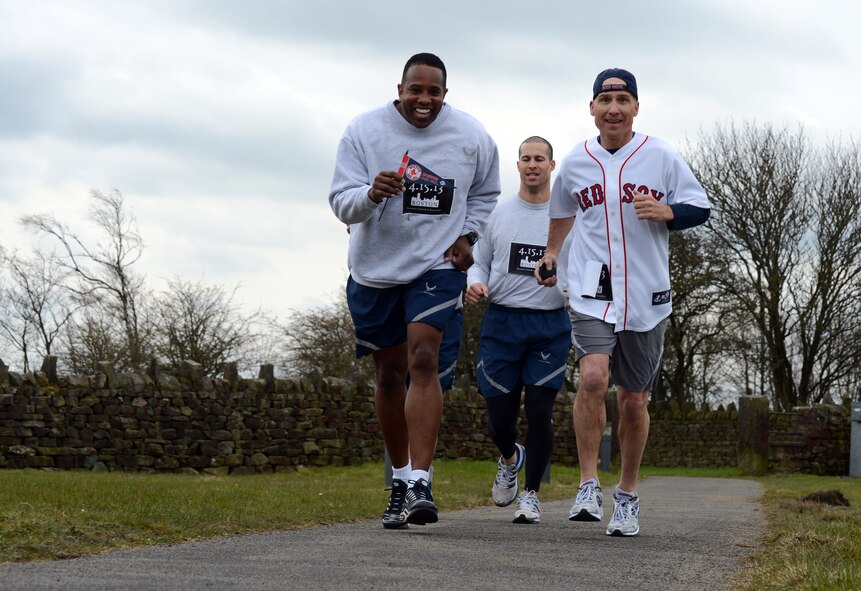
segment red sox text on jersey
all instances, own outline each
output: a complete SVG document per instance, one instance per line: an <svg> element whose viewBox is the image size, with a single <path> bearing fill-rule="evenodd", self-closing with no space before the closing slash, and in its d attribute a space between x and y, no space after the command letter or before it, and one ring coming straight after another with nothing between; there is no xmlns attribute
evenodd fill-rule
<svg viewBox="0 0 861 591"><path fill-rule="evenodd" d="M600 205L604 203L603 185L599 184L595 184L590 187L584 189L578 193L578 202L582 212L594 205ZM664 193L657 190L654 190L645 185L638 186L634 183L626 183L622 188L623 192L622 199L623 203L633 203L636 191L638 193L651 194L653 198L659 201L663 198Z"/></svg>

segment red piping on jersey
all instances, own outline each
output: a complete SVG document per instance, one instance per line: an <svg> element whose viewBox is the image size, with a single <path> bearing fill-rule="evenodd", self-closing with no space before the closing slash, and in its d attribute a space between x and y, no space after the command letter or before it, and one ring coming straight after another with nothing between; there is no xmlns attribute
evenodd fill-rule
<svg viewBox="0 0 861 591"><path fill-rule="evenodd" d="M623 330L627 330L628 293L627 264L626 235L624 225L624 217L622 214L622 185L621 181L623 169L627 163L639 150L648 140L650 136L646 136L643 141L625 160L620 167L618 175L619 199L620 222L622 229L624 267L625 303L625 308L623 318ZM609 242L609 231L608 233L608 244Z"/></svg>
<svg viewBox="0 0 861 591"><path fill-rule="evenodd" d="M610 240L609 236L610 232L609 225L609 218L607 210L606 173L602 164L588 149L588 139L584 143L584 149L589 156L594 160L601 170L602 174L602 190L605 196L603 203L603 207L605 216L605 233L607 237L607 245L609 260L608 272L612 278L612 251L610 247ZM609 311L612 302L608 302L602 315L602 321L606 321L606 317Z"/></svg>

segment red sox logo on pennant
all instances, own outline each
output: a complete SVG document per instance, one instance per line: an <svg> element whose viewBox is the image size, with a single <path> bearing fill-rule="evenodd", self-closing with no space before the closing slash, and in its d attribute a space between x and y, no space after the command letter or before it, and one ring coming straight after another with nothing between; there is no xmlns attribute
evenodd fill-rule
<svg viewBox="0 0 861 591"><path fill-rule="evenodd" d="M412 181L416 181L420 179L422 175L422 170L420 166L416 164L411 164L405 169L405 174L406 178Z"/></svg>

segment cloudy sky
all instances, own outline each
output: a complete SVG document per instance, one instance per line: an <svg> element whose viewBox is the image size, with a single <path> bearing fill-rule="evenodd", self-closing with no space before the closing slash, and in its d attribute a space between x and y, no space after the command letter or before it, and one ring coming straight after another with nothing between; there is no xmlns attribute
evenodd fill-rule
<svg viewBox="0 0 861 591"><path fill-rule="evenodd" d="M853 1L671 0L596 2L530 0L404 2L328 0L152 0L133 2L70 0L0 0L0 246L25 253L35 242L15 221L23 214L51 213L86 236L90 191L120 190L147 246L136 268L156 291L175 276L234 288L248 308L261 307L283 318L291 310L327 304L346 282L347 235L328 207L327 197L338 139L351 117L394 99L404 61L414 53L430 50L445 60L449 73L447 102L476 116L496 139L501 154L504 194L517 190L516 151L520 140L535 133L551 140L561 158L578 141L596 132L587 111L592 80L605 67L626 67L638 77L641 108L635 129L682 145L718 124L746 121L803 127L816 140L861 138L861 119L856 108L861 91L861 7Z"/></svg>

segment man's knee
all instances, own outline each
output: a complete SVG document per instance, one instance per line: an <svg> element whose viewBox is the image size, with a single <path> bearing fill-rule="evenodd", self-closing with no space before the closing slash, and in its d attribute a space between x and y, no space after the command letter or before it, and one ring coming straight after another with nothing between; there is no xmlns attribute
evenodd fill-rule
<svg viewBox="0 0 861 591"><path fill-rule="evenodd" d="M407 369L406 364L406 353L405 349L400 347L378 351L374 355L376 384L379 392L385 396L395 396L402 395L405 389Z"/></svg>
<svg viewBox="0 0 861 591"><path fill-rule="evenodd" d="M621 420L633 422L640 420L647 412L648 397L647 393L630 393L628 394L620 393L618 397L618 406Z"/></svg>
<svg viewBox="0 0 861 591"><path fill-rule="evenodd" d="M605 397L609 383L609 357L605 355L597 354L583 356L579 361L579 391L589 397Z"/></svg>
<svg viewBox="0 0 861 591"><path fill-rule="evenodd" d="M410 373L414 380L419 376L431 376L436 378L438 373L438 351L433 347L428 345L420 344L415 349L411 357L410 364Z"/></svg>
<svg viewBox="0 0 861 591"><path fill-rule="evenodd" d="M581 393L590 398L597 397L604 398L607 391L609 382L607 373L597 369L591 369L584 371L581 369L579 389Z"/></svg>
<svg viewBox="0 0 861 591"><path fill-rule="evenodd" d="M396 394L401 391L406 383L406 377L404 373L399 371L384 371L377 371L377 385L383 394Z"/></svg>
<svg viewBox="0 0 861 591"><path fill-rule="evenodd" d="M409 328L409 371L412 379L438 379L438 363L440 343L443 332L432 326L419 323L412 323Z"/></svg>

